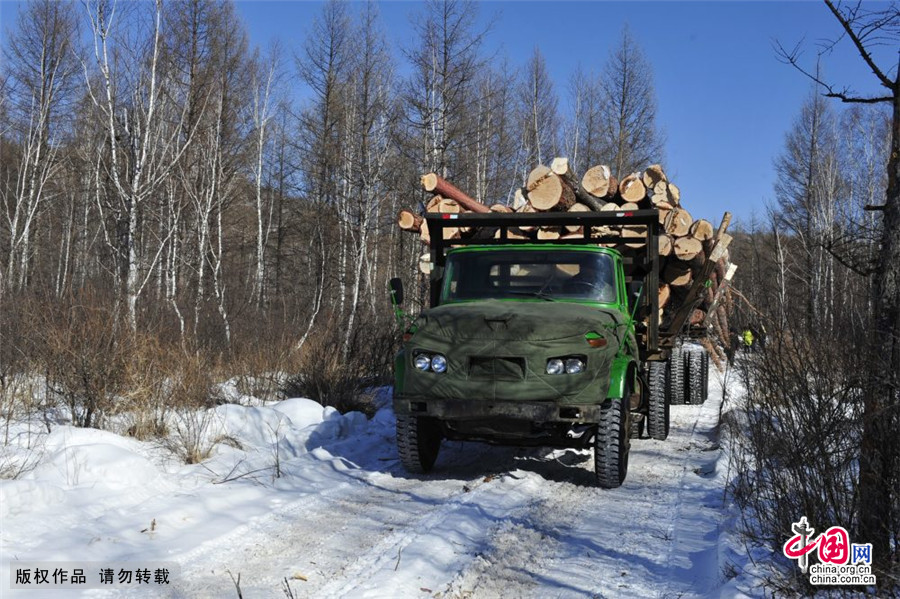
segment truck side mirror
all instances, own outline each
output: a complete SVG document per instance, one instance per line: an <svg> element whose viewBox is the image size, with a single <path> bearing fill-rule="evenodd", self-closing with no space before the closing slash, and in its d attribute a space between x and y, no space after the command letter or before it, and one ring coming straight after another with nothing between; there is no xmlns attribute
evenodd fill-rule
<svg viewBox="0 0 900 599"><path fill-rule="evenodd" d="M389 280L389 286L392 304L398 306L402 305L404 296L403 293L403 286L401 278L393 278Z"/></svg>

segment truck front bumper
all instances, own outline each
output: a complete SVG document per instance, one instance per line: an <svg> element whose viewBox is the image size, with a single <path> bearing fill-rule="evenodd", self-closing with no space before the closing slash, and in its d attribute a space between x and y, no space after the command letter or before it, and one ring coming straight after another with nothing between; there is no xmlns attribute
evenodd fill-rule
<svg viewBox="0 0 900 599"><path fill-rule="evenodd" d="M443 399L405 397L394 397L394 413L403 414L411 414L436 418L442 420L456 421L498 419L522 420L538 423L566 423L575 424L600 422L602 408L609 400L599 404L562 404L554 402L476 400Z"/></svg>

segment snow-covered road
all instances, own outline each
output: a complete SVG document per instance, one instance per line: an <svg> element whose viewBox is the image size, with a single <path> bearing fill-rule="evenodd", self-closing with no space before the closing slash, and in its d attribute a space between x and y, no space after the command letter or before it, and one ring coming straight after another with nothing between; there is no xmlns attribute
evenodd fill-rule
<svg viewBox="0 0 900 599"><path fill-rule="evenodd" d="M718 445L718 422L723 393L721 379L713 369L709 399L703 406L672 406L672 431L667 441L633 440L628 478L619 490L594 488L590 453L567 450L527 450L445 442L434 473L418 478L405 474L397 460L391 411L382 409L372 422L325 412L308 400L289 400L281 408L219 408L223 430L232 441L204 465L178 466L161 462L160 453L147 445L106 433L62 427L46 440L45 463L18 480L0 482L2 561L0 595L7 597L17 561L175 563L181 566L168 587L157 585L152 593L176 597L235 597L237 575L244 598L284 597L285 578L296 597L720 597L725 583L719 536L727 515L722 503L727 464ZM78 596L80 591L27 591L13 592L24 597ZM114 590L81 590L85 597L123 596L122 586ZM147 597L147 589L131 588L123 593ZM273 477L276 447L282 476Z"/></svg>

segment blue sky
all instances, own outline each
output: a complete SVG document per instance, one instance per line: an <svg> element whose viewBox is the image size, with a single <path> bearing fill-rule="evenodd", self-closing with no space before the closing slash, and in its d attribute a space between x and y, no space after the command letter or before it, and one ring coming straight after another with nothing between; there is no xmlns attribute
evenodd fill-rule
<svg viewBox="0 0 900 599"><path fill-rule="evenodd" d="M804 62L812 68L820 42L838 35L838 25L823 3L810 0L793 2L687 1L630 2L480 1L480 20L485 24L495 19L484 49L515 66L523 66L537 45L546 59L564 110L568 77L580 63L584 71L600 70L627 23L653 68L658 105L658 123L667 135L665 168L681 189L685 204L694 215L717 221L726 209L741 221L765 213L765 203L773 198L773 159L782 149L785 134L812 89L808 79L777 60L772 42L779 40L788 48L804 40ZM276 37L291 54L299 47L321 7L321 2L288 0L238 0L236 8L248 27L252 43L264 47ZM862 93L884 93L846 41L823 59L824 74L829 78ZM399 49L414 43L410 17L421 11L421 2L409 0L379 3L385 30L399 63L403 61ZM18 3L3 1L0 10L4 31L9 25ZM896 48L883 50L881 65L896 65Z"/></svg>

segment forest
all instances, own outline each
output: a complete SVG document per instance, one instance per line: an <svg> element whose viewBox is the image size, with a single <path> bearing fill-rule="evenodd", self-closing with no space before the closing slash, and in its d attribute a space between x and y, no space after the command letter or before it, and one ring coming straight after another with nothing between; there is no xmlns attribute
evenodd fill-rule
<svg viewBox="0 0 900 599"><path fill-rule="evenodd" d="M231 1L139 2L29 0L4 36L0 86L0 414L6 423L19 413L40 414L49 429L62 410L76 426L113 429L142 439L165 436L168 413L216 405L215 383L233 378L245 393L270 400L301 395L342 410L370 410L364 389L388 382L400 333L388 300L387 280L404 278L412 313L425 301L426 281L417 268L423 245L395 226L399 209L429 200L418 184L422 173L438 173L483 203L510 203L532 167L565 155L576 170L602 162L622 176L666 159L651 65L631 29L617 31L607 58L557 82L538 47L522 66L484 51L490 28L479 24L477 2L430 0L420 3L405 46L392 47L375 3L327 2L296 44L255 47ZM747 389L746 410L726 425L745 432L731 492L745 510L751 542L777 547L801 504L810 521L840 523L873 544L878 576L896 585L900 551L900 86L896 64L877 65L867 47L900 41L900 13L895 5L824 4L834 14L834 28L821 36L856 43L861 68L880 81L884 97L855 97L780 45L772 52L811 84L806 102L786 109L796 116L774 163L778 178L765 213L732 225L737 325L765 331L766 345L735 366ZM176 433L186 462L204 459L188 426ZM773 573L772 585L793 585Z"/></svg>

